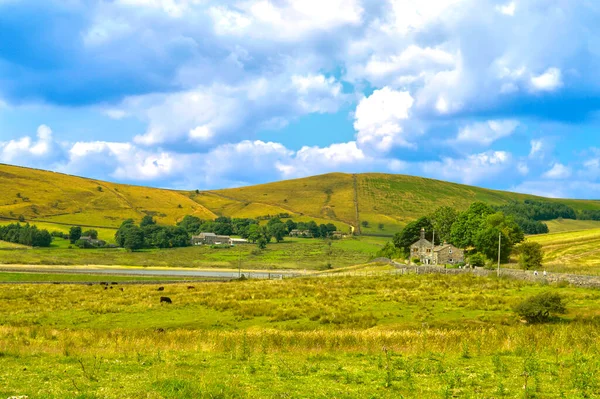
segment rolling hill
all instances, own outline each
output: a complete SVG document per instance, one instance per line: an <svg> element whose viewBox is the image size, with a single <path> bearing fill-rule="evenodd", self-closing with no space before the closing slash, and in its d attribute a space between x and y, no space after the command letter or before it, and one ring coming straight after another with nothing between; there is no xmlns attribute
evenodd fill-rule
<svg viewBox="0 0 600 399"><path fill-rule="evenodd" d="M314 219L319 223L333 222L345 230L355 229L368 234L391 235L416 218L431 212L443 204L463 210L476 200L496 205L512 200L524 200L535 196L486 189L412 176L381 174L348 174L336 173L239 188L203 191L178 191L112 183L46 171L0 164L0 217L10 221L21 216L30 222L115 228L126 218L140 219L145 215L153 215L160 223L173 224L186 215L194 215L204 219L212 219L218 216L241 217L256 217L286 213L297 221ZM576 209L600 209L600 201L548 199L568 204Z"/></svg>

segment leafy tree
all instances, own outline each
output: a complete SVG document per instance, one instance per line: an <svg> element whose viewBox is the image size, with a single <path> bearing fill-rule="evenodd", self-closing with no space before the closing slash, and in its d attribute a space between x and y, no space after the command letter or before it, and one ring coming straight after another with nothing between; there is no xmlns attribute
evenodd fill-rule
<svg viewBox="0 0 600 399"><path fill-rule="evenodd" d="M378 229L380 230L384 230L384 226L385 227L383 223L379 223L378 225Z"/></svg>
<svg viewBox="0 0 600 399"><path fill-rule="evenodd" d="M283 241L285 236L287 232L286 226L282 223L278 223L270 226L268 226L268 228L273 237L275 238L278 243Z"/></svg>
<svg viewBox="0 0 600 399"><path fill-rule="evenodd" d="M82 237L83 236L89 237L93 239L98 239L98 233L96 230L92 229L88 230L86 230L86 231L82 233Z"/></svg>
<svg viewBox="0 0 600 399"><path fill-rule="evenodd" d="M376 257L382 257L392 259L398 258L402 256L402 251L398 248L391 242L388 242L382 249L378 251Z"/></svg>
<svg viewBox="0 0 600 399"><path fill-rule="evenodd" d="M267 242L265 243L270 243L273 237L273 236L270 230L267 226L262 226L260 227L260 231L261 237Z"/></svg>
<svg viewBox="0 0 600 399"><path fill-rule="evenodd" d="M129 251L135 251L142 248L144 244L144 236L141 228L137 226L133 225L128 227L124 233L124 237L123 246L125 248Z"/></svg>
<svg viewBox="0 0 600 399"><path fill-rule="evenodd" d="M135 225L135 223L133 219L128 219L124 221L123 221L121 225L115 234L115 240L118 246L123 247L124 247L125 233L128 229Z"/></svg>
<svg viewBox="0 0 600 399"><path fill-rule="evenodd" d="M486 204L481 202L475 202L465 211L459 214L451 228L450 237L449 241L458 247L462 248L475 247L475 236L484 228L484 224L488 216L494 213L493 209Z"/></svg>
<svg viewBox="0 0 600 399"><path fill-rule="evenodd" d="M289 219L286 222L286 227L288 231L288 233L295 229L297 229L298 225L293 220Z"/></svg>
<svg viewBox="0 0 600 399"><path fill-rule="evenodd" d="M328 234L329 232L328 236L331 236L336 230L337 232L337 226L332 223L328 223L326 226L327 228Z"/></svg>
<svg viewBox="0 0 600 399"><path fill-rule="evenodd" d="M362 227L368 228L369 226L369 222L365 220L366 221L362 221L361 223Z"/></svg>
<svg viewBox="0 0 600 399"><path fill-rule="evenodd" d="M505 234L501 232L501 230L495 227L489 226L479 231L475 237L475 247L477 251L485 255L489 260L496 260L498 257L498 246L499 234L501 234L501 262L507 264L513 245Z"/></svg>
<svg viewBox="0 0 600 399"><path fill-rule="evenodd" d="M557 294L549 292L545 292L538 295L528 298L516 306L514 310L517 314L525 319L529 323L543 323L549 321L553 316L566 313L566 307L561 296Z"/></svg>
<svg viewBox="0 0 600 399"><path fill-rule="evenodd" d="M267 241L262 235L257 241L257 245L260 250L265 249L267 246Z"/></svg>
<svg viewBox="0 0 600 399"><path fill-rule="evenodd" d="M181 221L177 223L178 226L186 230L188 233L193 234L200 232L200 227L203 223L203 221L199 218L195 216L187 215L181 220Z"/></svg>
<svg viewBox="0 0 600 399"><path fill-rule="evenodd" d="M257 224L253 224L248 227L248 235L247 239L253 243L256 243L261 237L261 229L259 225Z"/></svg>
<svg viewBox="0 0 600 399"><path fill-rule="evenodd" d="M453 208L447 206L443 206L438 208L430 217L433 229L434 229L437 237L438 235L441 241L450 241L452 227L456 220L458 216L458 212Z"/></svg>
<svg viewBox="0 0 600 399"><path fill-rule="evenodd" d="M313 237L317 238L320 237L320 232L319 227L316 223L316 222L311 220L311 221L306 224L306 230L307 230L311 233Z"/></svg>
<svg viewBox="0 0 600 399"><path fill-rule="evenodd" d="M406 225L404 229L400 232L394 235L393 242L396 247L402 250L405 254L409 253L411 245L420 239L421 229L425 228L425 238L431 241L433 238L433 228L430 219L426 217L422 217Z"/></svg>
<svg viewBox="0 0 600 399"><path fill-rule="evenodd" d="M326 238L328 238L330 235L329 228L328 230L327 225L323 224L320 224L319 227L319 237Z"/></svg>
<svg viewBox="0 0 600 399"><path fill-rule="evenodd" d="M70 228L69 237L71 244L73 244L78 240L79 240L82 235L82 231L81 227L77 226L74 226Z"/></svg>
<svg viewBox="0 0 600 399"><path fill-rule="evenodd" d="M156 222L152 216L148 215L147 215L143 217L140 223L140 227L142 227L142 228L146 226L155 225L156 223Z"/></svg>
<svg viewBox="0 0 600 399"><path fill-rule="evenodd" d="M523 242L519 247L519 264L524 270L537 269L542 267L543 256L543 252L541 244L534 242Z"/></svg>
<svg viewBox="0 0 600 399"><path fill-rule="evenodd" d="M21 215L18 217L18 221L21 222L25 222L25 218L24 215Z"/></svg>

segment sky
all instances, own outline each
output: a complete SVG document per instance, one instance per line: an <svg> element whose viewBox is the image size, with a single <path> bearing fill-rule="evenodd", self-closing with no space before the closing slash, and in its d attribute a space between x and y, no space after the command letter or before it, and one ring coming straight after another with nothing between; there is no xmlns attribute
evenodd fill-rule
<svg viewBox="0 0 600 399"><path fill-rule="evenodd" d="M600 33L600 2L589 0L214 0L0 0L0 162L118 182L178 189L212 189L247 185L333 172L375 172L408 174L491 188L556 197L600 199Z"/></svg>

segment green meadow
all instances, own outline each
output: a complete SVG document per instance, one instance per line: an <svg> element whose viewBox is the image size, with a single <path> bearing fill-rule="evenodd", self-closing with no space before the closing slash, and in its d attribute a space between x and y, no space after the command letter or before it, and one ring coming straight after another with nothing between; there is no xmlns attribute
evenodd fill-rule
<svg viewBox="0 0 600 399"><path fill-rule="evenodd" d="M190 290L185 284L166 285L164 291L157 291L157 285L123 286L124 290L104 290L101 286L33 285L5 285L0 294L0 397L27 395L31 398L448 398L598 398L600 365L600 291L562 286L535 285L519 281L469 276L412 275L406 276L303 278L278 281L237 281L225 283L200 283ZM547 325L526 325L511 310L522 299L546 291L557 292L567 300L568 313ZM172 305L159 303L159 296L171 297Z"/></svg>

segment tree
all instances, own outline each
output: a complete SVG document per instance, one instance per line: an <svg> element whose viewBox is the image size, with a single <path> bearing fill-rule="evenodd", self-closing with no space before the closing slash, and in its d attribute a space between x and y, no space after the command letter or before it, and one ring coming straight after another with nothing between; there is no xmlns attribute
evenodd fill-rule
<svg viewBox="0 0 600 399"><path fill-rule="evenodd" d="M257 224L253 224L248 227L248 235L247 239L253 243L256 243L261 237L261 230L259 225Z"/></svg>
<svg viewBox="0 0 600 399"><path fill-rule="evenodd" d="M176 224L180 227L181 227L187 231L188 233L193 234L200 232L200 228L203 223L203 221L199 218L195 216L187 215L181 220L181 221Z"/></svg>
<svg viewBox="0 0 600 399"><path fill-rule="evenodd" d="M270 243L273 237L273 236L270 230L267 226L262 226L260 227L260 231L261 237L267 242L265 243Z"/></svg>
<svg viewBox="0 0 600 399"><path fill-rule="evenodd" d="M93 239L97 239L98 237L98 232L95 230L93 228L82 233L82 237L83 236L89 237Z"/></svg>
<svg viewBox="0 0 600 399"><path fill-rule="evenodd" d="M306 230L308 230L311 234L312 236L316 238L320 237L320 231L318 226L315 221L312 221L312 220L306 224Z"/></svg>
<svg viewBox="0 0 600 399"><path fill-rule="evenodd" d="M426 217L422 217L408 224L407 224L403 230L395 235L393 239L393 242L396 247L404 251L405 254L408 254L412 244L419 240L421 232L421 229L425 228L425 238L429 240L433 240L433 228L430 219Z"/></svg>
<svg viewBox="0 0 600 399"><path fill-rule="evenodd" d="M561 296L557 294L549 292L545 292L538 295L528 298L516 306L514 310L517 314L525 319L529 323L541 323L549 321L553 316L566 313L566 307Z"/></svg>
<svg viewBox="0 0 600 399"><path fill-rule="evenodd" d="M450 242L458 247L462 248L475 247L475 237L479 231L483 228L486 218L490 215L494 213L493 209L484 203L480 202L475 202L465 211L459 214L451 228L450 237Z"/></svg>
<svg viewBox="0 0 600 399"><path fill-rule="evenodd" d="M319 236L323 238L328 238L330 235L329 228L328 230L327 225L323 224L320 224L319 227Z"/></svg>
<svg viewBox="0 0 600 399"><path fill-rule="evenodd" d="M144 236L142 230L137 226L133 225L126 229L124 234L124 238L123 247L130 251L134 251L142 248L144 244Z"/></svg>
<svg viewBox="0 0 600 399"><path fill-rule="evenodd" d="M156 223L152 216L148 215L147 215L143 217L140 223L140 227L142 227L142 228L146 226L155 225Z"/></svg>
<svg viewBox="0 0 600 399"><path fill-rule="evenodd" d="M479 231L475 237L475 247L477 251L485 255L489 260L496 260L498 257L498 246L499 234L501 234L501 263L507 263L513 246L506 235L501 232L497 227L487 227L484 229Z"/></svg>
<svg viewBox="0 0 600 399"><path fill-rule="evenodd" d="M268 228L273 237L275 238L278 243L283 241L286 234L287 234L287 230L284 224L282 223L278 223L270 226Z"/></svg>
<svg viewBox="0 0 600 399"><path fill-rule="evenodd" d="M523 242L519 247L519 266L525 270L537 269L542 267L543 256L543 252L541 244L534 242Z"/></svg>
<svg viewBox="0 0 600 399"><path fill-rule="evenodd" d="M261 236L257 241L257 245L260 250L265 249L267 246L267 240L263 237Z"/></svg>
<svg viewBox="0 0 600 399"><path fill-rule="evenodd" d="M433 229L434 229L437 237L438 235L441 241L450 241L452 227L456 220L458 216L458 212L453 208L446 206L437 208L434 212L430 217Z"/></svg>
<svg viewBox="0 0 600 399"><path fill-rule="evenodd" d="M82 231L81 227L77 226L74 226L70 228L69 237L71 244L73 244L78 240L79 240L82 235Z"/></svg>
<svg viewBox="0 0 600 399"><path fill-rule="evenodd" d="M469 256L468 261L471 266L478 267L483 267L485 264L485 259L483 255L479 253L476 253Z"/></svg>
<svg viewBox="0 0 600 399"><path fill-rule="evenodd" d="M288 231L288 233L295 229L297 229L297 223L290 219L289 218L286 222L286 227Z"/></svg>
<svg viewBox="0 0 600 399"><path fill-rule="evenodd" d="M362 227L368 228L369 226L369 222L365 220L366 221L362 221L361 223Z"/></svg>
<svg viewBox="0 0 600 399"><path fill-rule="evenodd" d="M379 223L378 225L378 229L380 230L384 230L384 226L385 227L383 223Z"/></svg>
<svg viewBox="0 0 600 399"><path fill-rule="evenodd" d="M135 225L135 223L133 219L128 219L124 221L123 221L121 225L115 234L115 240L117 245L124 248L125 233L128 229Z"/></svg>
<svg viewBox="0 0 600 399"><path fill-rule="evenodd" d="M21 214L18 218L18 221L21 222L25 222L25 217L22 215Z"/></svg>

